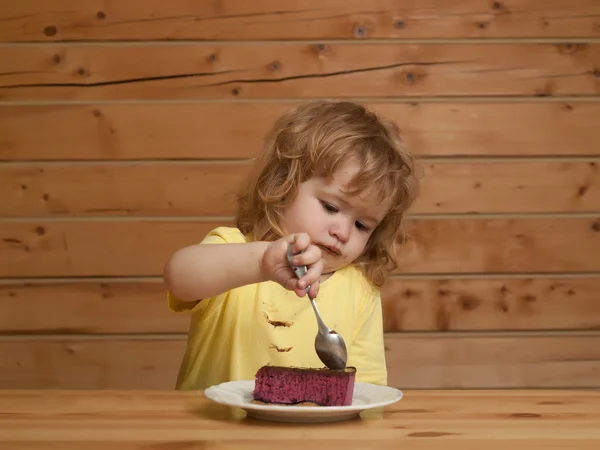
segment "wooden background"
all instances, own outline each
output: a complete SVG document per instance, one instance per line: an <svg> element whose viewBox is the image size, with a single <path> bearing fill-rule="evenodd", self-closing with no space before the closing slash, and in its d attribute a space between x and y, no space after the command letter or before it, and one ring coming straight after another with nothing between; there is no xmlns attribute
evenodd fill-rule
<svg viewBox="0 0 600 450"><path fill-rule="evenodd" d="M398 121L423 170L423 193L408 225L419 246L384 289L386 339L391 384L403 388L600 387L600 182L600 2L593 0L409 0L185 1L1 0L0 15L0 388L172 388L185 342L188 318L168 312L161 277L163 264L174 249L199 241L211 227L232 222L234 187L248 169L247 160L259 150L263 134L281 112L305 99L327 97L359 100Z"/></svg>

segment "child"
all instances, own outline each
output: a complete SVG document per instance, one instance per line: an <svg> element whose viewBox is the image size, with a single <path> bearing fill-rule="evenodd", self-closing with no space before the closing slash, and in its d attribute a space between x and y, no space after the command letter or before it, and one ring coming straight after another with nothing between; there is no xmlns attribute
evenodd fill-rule
<svg viewBox="0 0 600 450"><path fill-rule="evenodd" d="M383 338L382 309L379 288L396 265L394 241L398 238L404 213L415 200L418 187L411 156L405 150L398 128L357 104L346 102L319 101L301 105L281 116L267 136L264 149L239 200L236 227L219 227L208 234L201 243L184 248L174 253L165 266L164 276L171 311L192 314L187 346L176 384L176 389L201 389L230 380L252 379L262 365L324 367L313 348L318 323L304 289L309 285L325 324L339 333L345 340L348 352L347 365L357 367L356 381L385 385L387 380ZM294 264L307 266L308 272L299 281L287 263L287 249L293 243Z"/></svg>

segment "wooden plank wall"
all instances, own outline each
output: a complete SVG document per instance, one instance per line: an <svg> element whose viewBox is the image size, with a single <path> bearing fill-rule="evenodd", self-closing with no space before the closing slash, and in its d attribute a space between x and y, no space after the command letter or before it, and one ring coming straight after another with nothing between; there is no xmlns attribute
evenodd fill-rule
<svg viewBox="0 0 600 450"><path fill-rule="evenodd" d="M427 1L351 0L158 1L22 0L1 3L0 27L0 388L172 388L185 342L187 318L168 313L160 274L166 258L175 248L199 241L212 226L232 223L234 186L248 170L247 160L258 152L263 134L278 115L298 102L321 97L355 99L399 121L423 171L423 194L408 225L417 245L384 290L386 341L391 384L403 388L600 387L600 102L600 3L595 0L447 0Z"/></svg>

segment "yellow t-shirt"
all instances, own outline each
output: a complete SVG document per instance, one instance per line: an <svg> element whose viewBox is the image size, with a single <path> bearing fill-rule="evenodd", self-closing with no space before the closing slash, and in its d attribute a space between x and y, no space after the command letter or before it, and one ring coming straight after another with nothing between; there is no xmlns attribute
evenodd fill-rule
<svg viewBox="0 0 600 450"><path fill-rule="evenodd" d="M262 365L274 365L308 367L324 367L313 348L318 327L312 307L307 297L302 298L271 281L236 288L216 296L195 302L183 302L168 293L168 305L173 312L192 314L186 349L176 383L176 389L187 390L202 389L226 381L252 379ZM315 301L325 324L339 333L345 340L348 352L347 365L357 367L356 381L385 385L388 381L384 351L381 294L356 267L349 266L336 272L321 285ZM202 243L245 243L248 239L236 228L219 227L208 234Z"/></svg>

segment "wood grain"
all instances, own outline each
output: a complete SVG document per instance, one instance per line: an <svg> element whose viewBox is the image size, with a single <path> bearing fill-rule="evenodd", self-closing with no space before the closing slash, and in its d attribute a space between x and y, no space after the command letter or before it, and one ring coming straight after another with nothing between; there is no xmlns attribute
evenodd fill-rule
<svg viewBox="0 0 600 450"><path fill-rule="evenodd" d="M589 329L600 330L600 306L597 295L600 278L593 277L587 278L485 278L411 279L392 277L382 289L384 327L385 331L485 331L544 330L582 330Z"/></svg>
<svg viewBox="0 0 600 450"><path fill-rule="evenodd" d="M443 338L438 335L425 336L419 335L387 334L385 342L387 350L388 384L403 389L435 387L444 389L465 388L567 387L600 387L600 345L600 334L596 333L584 336L572 336L565 333L553 336L468 335L456 337L448 336Z"/></svg>
<svg viewBox="0 0 600 450"><path fill-rule="evenodd" d="M4 25L0 31L0 40L16 42L23 41L88 40L201 39L208 40L287 39L456 38L540 37L600 37L597 18L600 11L598 4L592 0L520 0L507 2L437 1L403 3L386 0L372 0L367 8L359 0L307 0L297 4L268 0L262 0L249 3L224 0L217 2L163 2L157 0L109 2L66 0L54 1L52 10L41 0L23 0L19 3L6 4L0 17Z"/></svg>
<svg viewBox="0 0 600 450"><path fill-rule="evenodd" d="M600 387L600 333L579 336L566 334L550 336L504 336L479 334L462 336L387 334L385 341L387 350L388 384L402 389L432 388L587 387ZM3 375L0 389L172 389L186 341L184 335L180 337L149 339L130 337L101 340L49 338L43 340L11 338L0 338L0 371Z"/></svg>
<svg viewBox="0 0 600 450"><path fill-rule="evenodd" d="M87 222L68 221L64 222L0 222L0 276L75 276L112 275L116 276L139 275L162 275L162 271L168 257L179 248L200 242L211 229L221 225L233 225L225 222L189 221L123 221L104 220ZM38 262L31 265L34 260Z"/></svg>
<svg viewBox="0 0 600 450"><path fill-rule="evenodd" d="M17 435L22 440L10 442L10 450L78 450L84 443L86 450L145 450L149 447L157 446L169 450L192 445L194 450L210 445L217 449L238 450L278 450L283 447L287 450L305 450L308 444L317 446L326 445L329 449L352 450L396 450L404 441L413 450L431 450L439 448L441 441L426 438L453 437L442 441L446 450L480 450L483 444L487 450L505 450L507 445L517 448L526 448L530 450L542 450L562 445L564 449L574 445L577 450L597 450L598 442L595 422L582 424L575 437L570 428L571 421L555 430L547 426L530 437L531 427L515 427L516 432L511 431L510 437L499 438L503 433L497 430L506 428L496 424L475 429L465 421L461 424L460 433L456 433L457 425L451 422L441 428L438 422L426 422L411 429L420 431L402 432L395 430L389 434L383 433L376 437L361 428L361 433L349 437L346 428L339 438L335 437L335 445L330 444L331 436L338 436L328 428L327 435L323 434L323 438L303 437L299 428L288 428L295 431L286 438L282 435L266 441L262 438L249 439L244 437L248 432L247 428L235 436L222 434L220 439L211 438L215 433L211 428L200 430L192 427L183 432L179 430L170 431L163 428L152 433L153 439L146 438L147 431L140 433L140 438L129 438L122 440L118 437L129 430L121 431L116 419L109 424L108 432L100 431L96 428L77 428L78 442L69 438L74 434L72 428L56 433L47 422L34 421L32 429L37 433L55 434L64 440L41 440L26 436L22 429L9 428L9 436ZM214 415L217 420L223 420L224 413ZM404 425L397 424L392 428L408 428ZM431 431L432 428L447 431ZM462 438L456 439L456 434L460 434ZM27 421L26 426L31 425L31 421ZM189 440L184 440L189 436L194 436ZM98 422L91 422L93 426Z"/></svg>
<svg viewBox="0 0 600 450"><path fill-rule="evenodd" d="M195 161L182 163L165 162L139 163L60 163L14 164L0 165L0 192L5 193L0 199L0 216L8 217L47 216L98 216L102 215L133 216L173 216L184 215L233 216L236 212L236 196L250 168L247 162L224 163L200 162ZM422 182L421 194L411 213L474 213L593 212L600 211L600 181L599 160L564 162L490 162L486 161L468 162L456 161L442 163L424 162L418 166L418 176Z"/></svg>
<svg viewBox="0 0 600 450"><path fill-rule="evenodd" d="M0 100L110 100L159 99L318 98L323 97L348 98L378 96L387 98L429 96L567 96L597 96L600 91L600 44L593 43L581 44L358 44L338 43L316 44L260 44L260 51L251 52L244 44L150 43L145 45L125 44L94 44L89 45L51 44L0 47Z"/></svg>
<svg viewBox="0 0 600 450"><path fill-rule="evenodd" d="M20 282L0 281L0 334L91 334L120 333L126 334L145 333L187 333L190 316L184 314L174 314L167 308L166 289L161 279L145 281L88 281L84 279L72 281L57 280Z"/></svg>
<svg viewBox="0 0 600 450"><path fill-rule="evenodd" d="M401 271L407 273L571 272L600 270L600 262L596 256L600 251L600 218L572 217L550 218L480 218L422 219L408 221L406 229L411 238L399 254ZM0 222L0 277L82 276L138 276L161 275L167 258L178 248L200 242L207 232L216 226L233 224L192 219L186 220L105 220L90 221L68 220L45 221L29 220Z"/></svg>
<svg viewBox="0 0 600 450"><path fill-rule="evenodd" d="M600 303L596 300L600 282L599 277L573 278L491 278L417 279L392 277L382 288L385 332L406 331L503 331L528 330L600 330ZM0 281L0 335L74 334L187 333L190 316L171 313L167 308L165 289L161 278L138 281L124 279L102 280L50 280L28 281L10 280Z"/></svg>
<svg viewBox="0 0 600 450"><path fill-rule="evenodd" d="M145 104L35 105L0 105L0 160L108 160L131 159L229 159L254 157L260 150L264 135L280 114L296 106L298 102L264 103L150 103ZM535 102L523 100L519 102L470 103L466 102L431 103L393 103L367 102L366 106L397 122L403 131L408 146L417 156L555 156L600 155L600 131L596 119L600 114L600 102Z"/></svg>
<svg viewBox="0 0 600 450"><path fill-rule="evenodd" d="M52 339L30 340L26 338L22 340L0 340L0 352L3 356L0 366L3 375L0 381L0 389L20 389L30 387L38 389L105 389L111 387L117 389L173 389L179 364L182 358L185 346L185 338L180 337L173 339L163 339L153 340L130 338L107 340L68 340Z"/></svg>
<svg viewBox="0 0 600 450"><path fill-rule="evenodd" d="M596 230L600 230L600 224L596 218L566 218L512 219L456 219L412 220L408 223L407 232L412 239L404 252L399 255L400 266L399 270L408 273L467 273L472 272L483 273L506 272L524 273L531 272L558 272L597 271L600 262L596 256L596 250L600 237ZM409 252L412 244L415 252Z"/></svg>
<svg viewBox="0 0 600 450"><path fill-rule="evenodd" d="M297 5L273 0L194 2L59 0L49 5L38 0L24 0L3 5L0 21L0 223L0 387L119 389L172 389L183 350L189 317L169 313L160 277L164 262L175 249L194 243L233 214L234 189L247 170L247 160L259 153L265 132L283 111L311 98L371 99L367 105L398 122L410 149L421 159L424 192L412 213L427 214L407 223L412 241L400 255L402 277L393 277L383 289L384 323L391 383L403 388L600 387L600 305L597 299L600 265L598 172L600 133L600 4L592 0L421 1L413 2L338 0L305 0ZM253 440L246 435L197 435L185 441L175 428L166 440L159 427L146 426L141 442L124 428L115 434L106 433L108 422L93 424L87 415L68 418L80 422L79 439L103 449L109 436L111 448L122 447L115 437L126 432L129 448L163 447L296 448L299 442L282 433L279 441ZM404 428L410 413L395 417L395 427L374 448L396 448L398 436L406 434L414 444L449 435L445 443L495 450L479 427L475 434L443 428L439 437L426 422ZM566 417L564 411L525 433L522 418L506 418L493 434L508 443L506 430L526 448L533 448L530 436L543 436L542 449L557 444L556 417ZM9 442L21 450L43 442L53 448L67 448L56 421L46 419L35 438ZM579 433L575 447L584 449L595 437L576 416L567 429ZM0 412L0 430L32 431L22 415L8 425ZM360 442L343 435L343 448L367 442L364 431Z"/></svg>
<svg viewBox="0 0 600 450"><path fill-rule="evenodd" d="M408 448L412 450L430 450L442 448L449 450L504 450L508 448L533 450L558 449L596 450L600 437L600 393L592 390L511 390L507 391L475 390L463 391L405 390L403 399L382 409L362 412L360 419L328 424L292 424L263 422L250 418L242 410L213 403L201 391L139 390L132 391L112 390L97 391L9 390L0 392L0 446L18 450L78 450L82 448L93 450L144 450L151 449L176 450L184 448L192 450L277 450L283 448L295 450L316 447L326 447L332 450L367 450Z"/></svg>
<svg viewBox="0 0 600 450"><path fill-rule="evenodd" d="M250 168L247 163L221 163L199 162L171 163L157 162L148 164L131 163L115 164L96 163L83 165L78 163L50 164L0 165L0 191L9 194L0 200L0 215L8 216L79 215L87 216L106 215L124 215L128 216L151 215L209 215L215 216L234 215L236 207L236 190Z"/></svg>

